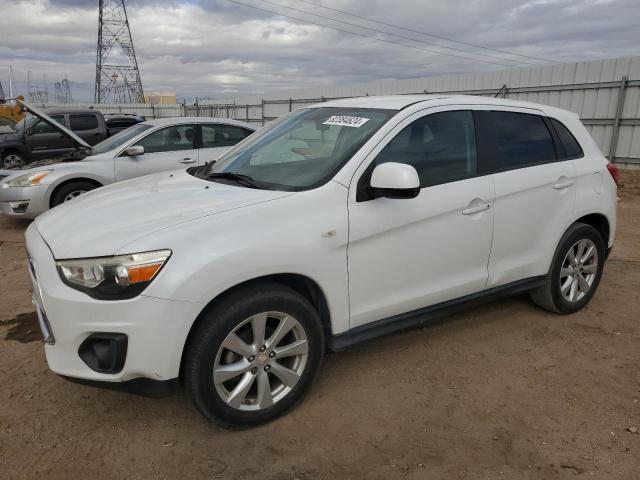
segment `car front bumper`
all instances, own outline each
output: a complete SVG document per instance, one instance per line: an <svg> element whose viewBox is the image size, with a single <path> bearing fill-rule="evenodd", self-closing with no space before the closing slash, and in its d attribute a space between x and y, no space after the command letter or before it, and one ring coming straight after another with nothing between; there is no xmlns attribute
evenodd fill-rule
<svg viewBox="0 0 640 480"><path fill-rule="evenodd" d="M168 300L141 295L131 299L119 301L104 301L96 300L64 284L59 277L52 253L35 226L31 223L26 233L27 250L30 258L32 279L34 290L39 296L36 301L48 323L53 343L45 343L46 360L51 370L63 376L92 382L124 382L142 379L161 381L173 380L178 378L183 349L191 326L204 306L198 303ZM101 373L93 369L80 357L80 347L87 338L96 334L123 334L127 337L126 357L120 370L114 373Z"/></svg>
<svg viewBox="0 0 640 480"><path fill-rule="evenodd" d="M34 218L48 209L48 185L43 185L24 187L9 187L5 181L0 184L0 212L10 217L30 219Z"/></svg>

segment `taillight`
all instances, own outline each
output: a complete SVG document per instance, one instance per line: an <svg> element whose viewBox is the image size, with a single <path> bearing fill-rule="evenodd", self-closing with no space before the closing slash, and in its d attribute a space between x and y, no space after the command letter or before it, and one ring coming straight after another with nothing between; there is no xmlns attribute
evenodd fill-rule
<svg viewBox="0 0 640 480"><path fill-rule="evenodd" d="M612 177L616 184L617 185L619 185L619 172L618 168L616 164L611 162L607 164L607 168Z"/></svg>

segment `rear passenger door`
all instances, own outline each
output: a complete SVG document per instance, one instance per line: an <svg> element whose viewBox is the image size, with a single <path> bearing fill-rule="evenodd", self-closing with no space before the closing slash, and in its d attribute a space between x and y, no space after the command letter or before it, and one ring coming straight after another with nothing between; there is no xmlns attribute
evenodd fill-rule
<svg viewBox="0 0 640 480"><path fill-rule="evenodd" d="M248 136L253 133L252 131L238 126L223 124L201 124L201 145L199 155L201 164L215 161L224 154L227 150L241 141Z"/></svg>
<svg viewBox="0 0 640 480"><path fill-rule="evenodd" d="M488 151L487 158L494 177L495 189L494 230L490 263L488 288L532 277L546 274L559 239L568 226L574 208L576 171L574 161L565 159L550 121L537 111L478 111L479 124L486 139Z"/></svg>
<svg viewBox="0 0 640 480"><path fill-rule="evenodd" d="M88 114L69 114L69 128L81 138L90 145L94 145L104 140L107 136L106 127L101 124L96 114L86 113Z"/></svg>

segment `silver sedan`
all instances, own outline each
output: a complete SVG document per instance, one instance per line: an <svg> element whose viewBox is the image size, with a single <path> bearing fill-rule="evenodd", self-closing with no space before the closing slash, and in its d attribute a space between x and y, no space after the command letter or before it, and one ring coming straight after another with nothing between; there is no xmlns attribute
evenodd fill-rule
<svg viewBox="0 0 640 480"><path fill-rule="evenodd" d="M63 159L47 160L32 163L20 169L0 170L0 211L6 215L18 218L34 218L48 209L70 200L86 192L108 184L156 172L200 165L217 160L225 151L254 132L256 128L246 123L227 119L200 117L181 117L151 120L137 124L91 147L71 131L56 122L38 109L27 106L31 114L36 116L72 139L77 147L75 152Z"/></svg>

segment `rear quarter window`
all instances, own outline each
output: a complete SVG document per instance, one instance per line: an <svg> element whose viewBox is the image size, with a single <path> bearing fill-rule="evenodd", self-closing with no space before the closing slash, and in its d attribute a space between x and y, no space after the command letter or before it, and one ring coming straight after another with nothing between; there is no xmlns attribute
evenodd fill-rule
<svg viewBox="0 0 640 480"><path fill-rule="evenodd" d="M561 122L555 119L550 119L553 126L563 147L566 158L578 158L584 156L583 151L580 145L568 128Z"/></svg>

